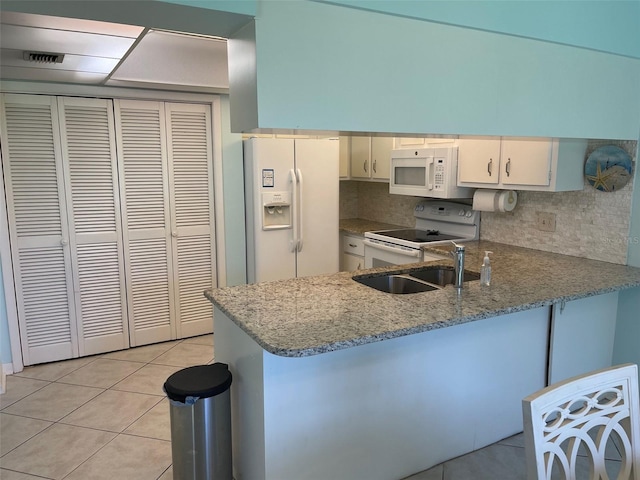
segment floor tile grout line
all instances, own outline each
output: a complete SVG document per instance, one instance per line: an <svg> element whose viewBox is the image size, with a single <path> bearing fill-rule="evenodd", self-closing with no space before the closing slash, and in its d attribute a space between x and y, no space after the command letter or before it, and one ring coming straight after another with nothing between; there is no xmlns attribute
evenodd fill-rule
<svg viewBox="0 0 640 480"><path fill-rule="evenodd" d="M17 445L7 452L4 453L0 458L3 458L11 452L28 442L30 440L34 438L52 427L56 422L45 420L51 424L47 426L42 430L38 432L26 439L24 441ZM32 417L20 417L22 418L26 418L33 419ZM37 420L46 421L39 419L35 419ZM6 415L10 415L12 414L8 414ZM0 468L2 467L0 464ZM23 473L25 472L20 472Z"/></svg>
<svg viewBox="0 0 640 480"><path fill-rule="evenodd" d="M30 396L41 390L49 385L54 382L50 381L46 381L47 383L48 384L44 385L36 390L24 396L8 405L3 406L0 408L0 412L4 412L7 408L24 399L25 399Z"/></svg>
<svg viewBox="0 0 640 480"><path fill-rule="evenodd" d="M46 480L56 480L50 477L45 477L40 475L28 474L19 470L11 469L0 466L0 470L4 470L6 471L18 473L32 476L35 478Z"/></svg>
<svg viewBox="0 0 640 480"><path fill-rule="evenodd" d="M62 476L62 480L66 479L67 478L74 472L83 465L96 455L103 449L108 445L114 441L118 436L117 432L113 438L106 443L87 458L63 477ZM84 427L79 427L82 428L86 428ZM115 433L113 432L108 432L111 433Z"/></svg>

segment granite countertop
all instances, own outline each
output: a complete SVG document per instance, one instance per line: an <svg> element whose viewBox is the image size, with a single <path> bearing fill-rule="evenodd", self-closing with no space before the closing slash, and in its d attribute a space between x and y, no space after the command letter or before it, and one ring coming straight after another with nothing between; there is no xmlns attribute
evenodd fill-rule
<svg viewBox="0 0 640 480"><path fill-rule="evenodd" d="M478 281L466 283L460 295L451 285L436 291L403 295L383 293L352 280L353 272L341 272L334 274L216 289L205 292L206 296L267 352L286 357L303 357L464 323L623 289L640 286L640 268L631 267L484 241L466 242L466 269L478 272L485 249L492 251L492 283L490 287L481 287ZM372 269L358 272L357 276L370 276L389 271L405 273L427 265L452 265L448 259L423 263ZM445 246L428 249L440 254L449 248Z"/></svg>
<svg viewBox="0 0 640 480"><path fill-rule="evenodd" d="M365 232L378 230L399 229L404 229L409 227L390 224L369 220L357 218L352 219L341 219L339 222L339 229L345 232L360 235L364 235Z"/></svg>

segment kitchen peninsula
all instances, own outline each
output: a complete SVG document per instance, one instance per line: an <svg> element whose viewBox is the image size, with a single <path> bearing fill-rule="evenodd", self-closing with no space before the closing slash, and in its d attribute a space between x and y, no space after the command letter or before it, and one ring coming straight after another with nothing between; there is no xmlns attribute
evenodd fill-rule
<svg viewBox="0 0 640 480"><path fill-rule="evenodd" d="M470 281L459 295L451 285L436 291L404 295L382 293L352 280L353 272L218 289L205 293L214 304L215 360L229 364L235 378L232 387L235 478L239 479L399 479L521 431L521 398L545 386L548 374L553 381L573 372L571 349L596 362L610 362L618 290L640 286L640 269L482 241L467 243L467 270L478 270L483 250L493 250L493 282L489 288ZM368 270L357 275L375 275L386 271L407 272L429 264L416 264Z"/></svg>

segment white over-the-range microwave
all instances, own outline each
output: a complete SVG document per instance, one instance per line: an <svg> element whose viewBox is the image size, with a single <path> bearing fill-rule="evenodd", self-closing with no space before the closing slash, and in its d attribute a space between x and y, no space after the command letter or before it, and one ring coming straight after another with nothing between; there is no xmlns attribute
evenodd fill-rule
<svg viewBox="0 0 640 480"><path fill-rule="evenodd" d="M437 148L398 149L392 151L390 163L390 177L389 190L391 194L395 194L446 199L455 198L471 198L473 194L473 188L457 187L458 149L457 145Z"/></svg>

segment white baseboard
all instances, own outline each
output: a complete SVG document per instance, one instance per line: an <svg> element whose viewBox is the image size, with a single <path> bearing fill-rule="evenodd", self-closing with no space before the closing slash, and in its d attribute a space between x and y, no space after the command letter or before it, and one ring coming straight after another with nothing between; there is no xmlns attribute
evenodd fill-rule
<svg viewBox="0 0 640 480"><path fill-rule="evenodd" d="M8 364L3 364L1 365L0 374L0 394L5 393L6 391L6 375L9 375L14 373L13 367L13 363L6 363Z"/></svg>

